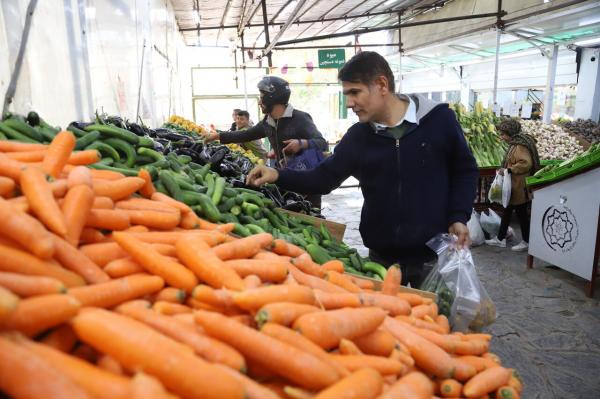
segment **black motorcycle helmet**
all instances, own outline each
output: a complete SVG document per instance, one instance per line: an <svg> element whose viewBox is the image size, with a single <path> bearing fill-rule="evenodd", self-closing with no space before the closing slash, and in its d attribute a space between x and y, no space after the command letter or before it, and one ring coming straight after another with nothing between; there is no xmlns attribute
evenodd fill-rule
<svg viewBox="0 0 600 399"><path fill-rule="evenodd" d="M291 94L289 83L283 79L275 76L266 76L261 79L257 85L261 95L261 101L265 106L267 113L271 112L274 105L278 104L287 105Z"/></svg>

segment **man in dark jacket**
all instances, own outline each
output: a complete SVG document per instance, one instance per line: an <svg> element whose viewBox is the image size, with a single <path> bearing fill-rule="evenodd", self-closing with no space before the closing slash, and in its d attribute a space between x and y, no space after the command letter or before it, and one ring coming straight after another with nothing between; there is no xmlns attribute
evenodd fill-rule
<svg viewBox="0 0 600 399"><path fill-rule="evenodd" d="M466 224L471 214L478 174L476 163L465 141L461 127L447 104L437 103L419 95L395 95L394 90L394 77L385 59L375 52L362 52L353 57L339 72L348 106L358 115L360 121L349 129L335 149L334 154L311 171L274 170L263 166L255 168L248 176L248 183L255 185L273 182L285 189L310 193L328 194L351 175L359 180L364 199L360 227L361 235L372 259L388 266L399 261L403 270L403 282L418 286L424 277L423 264L436 256L426 246L426 242L439 233L449 232L458 236L459 246L470 245L469 234Z"/></svg>
<svg viewBox="0 0 600 399"><path fill-rule="evenodd" d="M308 113L295 109L289 102L291 92L288 82L281 78L273 76L266 76L257 85L260 92L259 104L265 117L262 121L244 131L224 132L212 132L207 135L207 141L219 140L222 144L249 142L267 137L270 143L272 151L272 156L276 161L277 167L284 169L293 158L302 151L309 148L314 148L322 152L328 151L328 144L319 131ZM313 207L320 208L321 195L310 195L306 198L311 202ZM314 194L300 191L295 191L304 194Z"/></svg>

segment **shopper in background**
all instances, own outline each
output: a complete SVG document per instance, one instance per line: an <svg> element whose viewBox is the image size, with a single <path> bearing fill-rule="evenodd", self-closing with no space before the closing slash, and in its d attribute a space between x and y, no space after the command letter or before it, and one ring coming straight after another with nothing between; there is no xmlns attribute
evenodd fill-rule
<svg viewBox="0 0 600 399"><path fill-rule="evenodd" d="M522 241L510 249L514 251L523 251L528 249L530 226L530 210L532 195L526 184L526 177L534 174L540 168L540 162L535 140L532 136L522 133L520 123L515 119L510 118L502 121L497 125L497 130L503 140L510 144L506 153L499 173L505 177L510 176L511 182L511 195L508 207L503 212L498 236L485 242L490 246L506 247L506 237L513 211L515 212L519 220L522 236Z"/></svg>
<svg viewBox="0 0 600 399"><path fill-rule="evenodd" d="M250 150L255 156L261 159L266 160L267 151L263 147L261 139L256 139L256 140L245 142L241 142L240 146L246 150ZM244 110L237 111L236 120L237 131L244 131L250 128L250 124L249 113Z"/></svg>
<svg viewBox="0 0 600 399"><path fill-rule="evenodd" d="M235 108L237 109L233 109L232 115L233 123L231 124L230 131L234 131L238 130L237 125L237 113L242 110Z"/></svg>
<svg viewBox="0 0 600 399"><path fill-rule="evenodd" d="M212 131L206 137L207 141L218 140L222 143L241 143L261 139L267 137L272 149L269 157L273 158L277 167L283 170L290 164L294 163L296 157L301 157L306 150L313 149L322 153L328 150L328 144L313 122L312 118L308 113L295 109L289 102L291 92L288 82L281 78L273 76L266 76L257 85L260 92L259 105L265 116L262 121L244 131L238 132L220 132ZM306 197L316 209L321 207L321 196L315 193ZM300 189L295 192L303 193Z"/></svg>
<svg viewBox="0 0 600 399"><path fill-rule="evenodd" d="M469 233L466 224L471 214L476 191L478 172L475 160L467 146L461 127L447 104L434 102L421 95L395 95L394 77L386 60L378 53L362 51L347 62L337 76L341 80L348 107L357 114L359 121L350 128L336 147L334 154L312 171L276 170L262 166L255 168L248 176L248 184L257 185L273 182L285 189L307 193L328 194L351 175L359 180L364 199L361 216L360 231L364 243L368 248L371 259L387 266L399 261L403 272L403 282L418 286L427 273L423 264L435 258L435 254L426 247L426 242L439 233L449 232L458 236L458 246L470 245Z"/></svg>

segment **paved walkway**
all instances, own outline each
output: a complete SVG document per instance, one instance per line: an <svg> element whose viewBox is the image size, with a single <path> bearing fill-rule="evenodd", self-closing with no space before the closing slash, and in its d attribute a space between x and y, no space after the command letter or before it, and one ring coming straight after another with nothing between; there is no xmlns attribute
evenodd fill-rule
<svg viewBox="0 0 600 399"><path fill-rule="evenodd" d="M532 271L525 268L526 254L484 245L473 249L473 256L480 278L497 307L498 320L486 330L493 335L492 351L500 356L506 366L516 368L521 375L526 386L522 398L557 399L600 399L600 286L596 291L595 297L591 299L584 295L585 280L537 260ZM362 196L358 188L336 190L323 198L324 214L328 219L347 224L345 241L359 250L362 255L367 255L358 231ZM513 225L518 235L518 227Z"/></svg>

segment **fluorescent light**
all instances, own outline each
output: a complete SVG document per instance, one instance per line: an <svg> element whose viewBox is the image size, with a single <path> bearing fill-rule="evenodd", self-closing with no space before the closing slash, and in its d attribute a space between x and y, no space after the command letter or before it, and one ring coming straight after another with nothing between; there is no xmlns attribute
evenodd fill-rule
<svg viewBox="0 0 600 399"><path fill-rule="evenodd" d="M383 4L385 5L389 5L396 2L398 0L388 0Z"/></svg>
<svg viewBox="0 0 600 399"><path fill-rule="evenodd" d="M577 46L583 46L590 45L598 43L600 43L600 37L596 37L598 38L594 38L576 42L574 44Z"/></svg>
<svg viewBox="0 0 600 399"><path fill-rule="evenodd" d="M85 9L85 13L86 19L93 20L91 19L95 19L96 15L96 8L94 7L86 7Z"/></svg>

